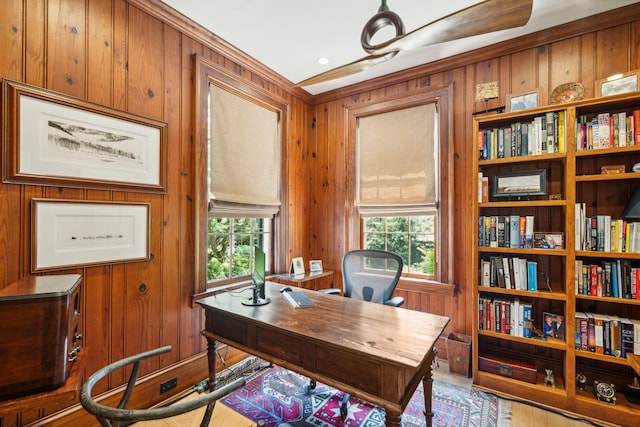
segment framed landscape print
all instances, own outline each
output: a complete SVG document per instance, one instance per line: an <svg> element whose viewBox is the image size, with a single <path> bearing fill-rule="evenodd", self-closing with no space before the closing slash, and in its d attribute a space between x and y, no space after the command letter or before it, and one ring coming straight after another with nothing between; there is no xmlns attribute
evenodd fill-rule
<svg viewBox="0 0 640 427"><path fill-rule="evenodd" d="M73 186L127 191L166 192L167 142L167 123L139 116L32 86L4 79L3 84L3 107L2 124L5 131L2 139L3 149L3 182L63 186Z"/></svg>

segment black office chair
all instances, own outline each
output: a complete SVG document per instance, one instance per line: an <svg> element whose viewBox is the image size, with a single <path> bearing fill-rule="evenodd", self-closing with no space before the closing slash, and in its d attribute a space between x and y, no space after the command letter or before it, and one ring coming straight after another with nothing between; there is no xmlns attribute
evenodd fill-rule
<svg viewBox="0 0 640 427"><path fill-rule="evenodd" d="M398 307L404 304L404 298L399 296L392 297L402 272L403 264L401 257L394 253L381 250L367 249L349 251L343 256L342 263L343 293L345 297ZM348 402L350 395L345 393L340 406L340 416L344 419L348 416ZM339 295L341 290L333 288L320 290L321 293ZM317 385L312 379L307 389L312 390Z"/></svg>
<svg viewBox="0 0 640 427"><path fill-rule="evenodd" d="M135 355L113 363L97 371L83 385L80 396L80 402L87 411L95 416L103 427L117 427L123 425L127 425L132 422L164 419L186 413L206 405L207 407L200 425L202 427L208 426L217 400L245 384L245 378L239 378L226 385L197 398L186 402L163 407L147 409L125 409L133 393L142 360L171 350L171 345ZM125 367L130 364L134 365L125 391L117 408L105 406L92 399L91 390L97 382L112 372Z"/></svg>

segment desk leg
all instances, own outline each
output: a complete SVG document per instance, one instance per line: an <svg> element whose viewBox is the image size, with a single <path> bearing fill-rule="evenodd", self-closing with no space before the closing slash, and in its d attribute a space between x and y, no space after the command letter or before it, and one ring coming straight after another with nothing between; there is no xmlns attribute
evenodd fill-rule
<svg viewBox="0 0 640 427"><path fill-rule="evenodd" d="M385 413L386 417L385 424L386 427L401 427L401 413L397 413L390 411L387 409L385 409Z"/></svg>
<svg viewBox="0 0 640 427"><path fill-rule="evenodd" d="M215 390L217 381L216 380L216 367L217 359L218 341L211 338L207 337L207 353L209 373L208 384L209 390L211 391Z"/></svg>
<svg viewBox="0 0 640 427"><path fill-rule="evenodd" d="M433 381L431 369L429 365L429 368L425 374L423 381L424 398L425 400L424 404L426 421L426 427L431 427L434 414L432 408L432 387Z"/></svg>

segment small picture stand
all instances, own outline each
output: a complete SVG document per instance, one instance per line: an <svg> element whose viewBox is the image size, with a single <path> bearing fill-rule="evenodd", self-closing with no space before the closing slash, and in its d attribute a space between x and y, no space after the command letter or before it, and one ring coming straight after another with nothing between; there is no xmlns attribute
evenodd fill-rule
<svg viewBox="0 0 640 427"><path fill-rule="evenodd" d="M300 276L300 275L304 276L305 272L304 262L302 257L295 257L297 258L293 258L291 263L290 270L290 274L294 276Z"/></svg>
<svg viewBox="0 0 640 427"><path fill-rule="evenodd" d="M321 273L323 270L322 261L320 260L311 260L309 263L310 269L310 273L312 274L317 273Z"/></svg>

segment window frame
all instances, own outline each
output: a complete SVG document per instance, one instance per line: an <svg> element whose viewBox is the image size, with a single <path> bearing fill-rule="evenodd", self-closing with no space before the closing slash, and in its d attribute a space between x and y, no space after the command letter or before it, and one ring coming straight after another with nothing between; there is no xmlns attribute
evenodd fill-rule
<svg viewBox="0 0 640 427"><path fill-rule="evenodd" d="M194 233L193 242L194 254L192 306L196 300L215 293L218 288L226 285L221 283L211 287L207 277L208 206L209 199L208 188L208 108L209 84L214 84L257 104L273 110L280 114L280 139L281 159L287 159L287 146L289 127L289 105L278 99L271 93L258 86L251 85L224 68L201 55L196 53L193 57L194 79L193 83L194 87L193 130L194 134L193 169L194 191L193 209L194 217ZM275 267L283 263L280 255L279 244L286 241L283 219L288 217L288 197L286 191L287 162L282 160L280 170L280 212L273 217L272 236L273 245L271 262L267 269L273 271Z"/></svg>
<svg viewBox="0 0 640 427"><path fill-rule="evenodd" d="M418 279L404 275L400 278L402 283L408 279L424 282L451 282L453 278L453 237L452 233L453 217L453 145L452 141L453 133L449 123L453 123L450 102L452 91L451 83L446 83L441 85L425 87L416 90L409 96L388 97L372 103L345 107L347 123L346 129L347 147L347 228L346 232L347 242L347 250L360 249L362 245L363 218L356 205L356 161L357 125L359 118L429 103L436 103L438 110L439 150L439 203L437 216L436 243L436 257L434 271L434 279Z"/></svg>

